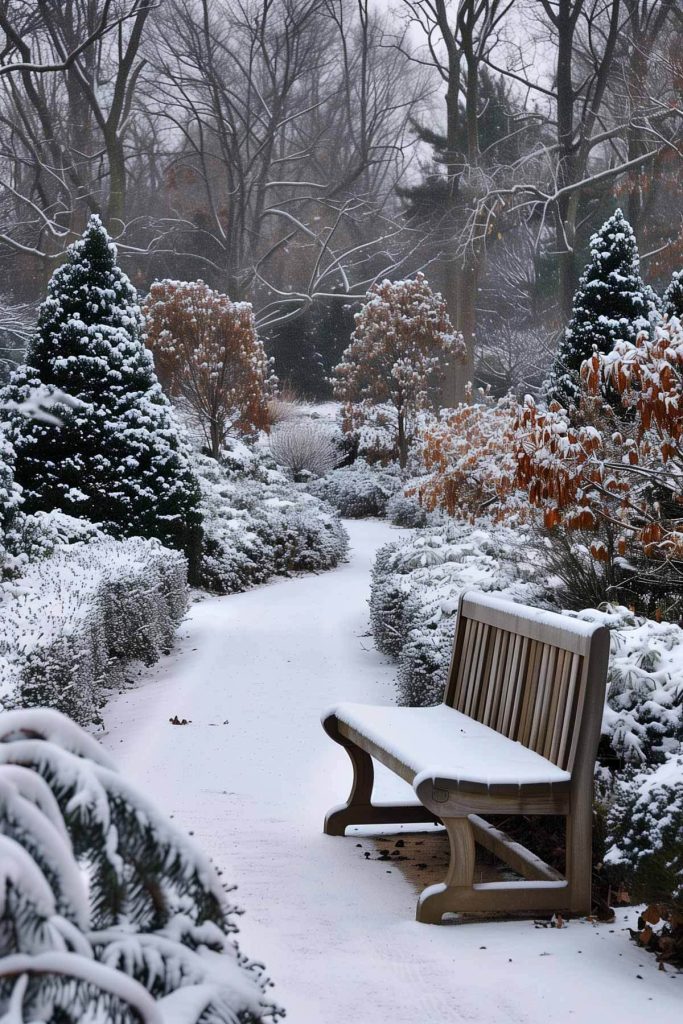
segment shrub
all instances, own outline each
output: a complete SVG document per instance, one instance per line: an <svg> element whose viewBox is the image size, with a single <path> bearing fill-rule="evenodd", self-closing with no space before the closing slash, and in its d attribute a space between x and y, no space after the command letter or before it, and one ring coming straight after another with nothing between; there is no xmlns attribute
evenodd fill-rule
<svg viewBox="0 0 683 1024"><path fill-rule="evenodd" d="M337 468L325 476L309 485L310 492L336 508L342 516L348 518L381 517L385 515L389 498L401 487L399 475L391 470L371 469L364 460L358 459L351 465Z"/></svg>
<svg viewBox="0 0 683 1024"><path fill-rule="evenodd" d="M386 516L394 525L409 528L425 527L430 520L430 514L420 501L415 491L416 484L410 483L405 485L403 489L393 494L387 503L386 510Z"/></svg>
<svg viewBox="0 0 683 1024"><path fill-rule="evenodd" d="M487 529L475 529L464 523L448 520L436 527L417 531L408 541L392 542L379 550L373 567L370 606L371 627L379 650L398 658L399 703L418 705L434 703L442 698L452 648L455 614L460 593L469 588L500 592L527 602L548 603L538 578L535 559L529 557L530 534L492 525Z"/></svg>
<svg viewBox="0 0 683 1024"><path fill-rule="evenodd" d="M299 571L318 571L334 567L346 556L348 539L335 511L323 502L295 486L273 467L267 458L240 442L234 442L224 451L221 463L198 455L195 465L201 488L204 531L201 577L204 586L219 593L232 593L266 581L273 576Z"/></svg>
<svg viewBox="0 0 683 1024"><path fill-rule="evenodd" d="M158 542L134 538L119 542L108 538L56 548L50 557L28 565L20 577L5 585L0 610L0 694L5 706L26 707L44 705L58 709L84 725L97 720L107 689L122 680L127 666L132 660L150 664L169 648L187 606L186 561L179 552L164 548Z"/></svg>
<svg viewBox="0 0 683 1024"><path fill-rule="evenodd" d="M346 408L342 416L342 428L355 457L364 459L369 465L379 464L385 466L398 461L399 455L397 444L397 416L395 407L387 403L381 403L376 405L366 404L361 411Z"/></svg>
<svg viewBox="0 0 683 1024"><path fill-rule="evenodd" d="M99 1020L126 1024L173 1019L178 1024L252 1024L281 1014L265 997L268 982L261 967L243 956L234 938L236 910L215 869L203 852L120 774L96 741L54 710L36 709L0 715L0 888L3 894L3 927L0 931L0 1012L5 1020L46 1020L68 1024Z"/></svg>
<svg viewBox="0 0 683 1024"><path fill-rule="evenodd" d="M154 352L160 378L171 395L183 399L203 432L205 441L213 457L217 459L229 430L235 426L243 430L264 427L268 421L267 401L270 389L270 363L258 335L252 305L246 302L232 302L227 295L212 290L202 281L187 282L165 280L153 283L144 310L147 319L149 343Z"/></svg>
<svg viewBox="0 0 683 1024"><path fill-rule="evenodd" d="M538 518L530 506L526 491L515 484L517 462L515 448L515 425L518 409L516 401L509 395L493 403L483 392L479 392L476 402L463 404L424 424L420 437L420 455L427 474L418 484L418 492L421 500L428 509L440 509L451 515L476 520L482 517L508 523L512 517L519 521L527 521L533 517Z"/></svg>
<svg viewBox="0 0 683 1024"><path fill-rule="evenodd" d="M319 420L314 420L309 417L302 416L279 423L272 429L269 440L270 450L277 463L286 468L292 473L294 480L300 480L303 474L324 475L330 471L339 463L341 456L340 446L334 432L334 428Z"/></svg>
<svg viewBox="0 0 683 1024"><path fill-rule="evenodd" d="M633 900L678 904L679 912L683 910L683 791L683 756L671 755L660 765L629 772L616 782L607 819L607 834L608 848L605 859L615 876L627 879Z"/></svg>
<svg viewBox="0 0 683 1024"><path fill-rule="evenodd" d="M587 609L579 612L577 617L591 621L599 621L611 629L611 649L602 736L609 740L611 761L616 759L619 765L660 762L680 749L683 742L683 685L681 681L681 670L683 663L683 630L676 624L655 621L636 615L627 608L607 605L604 610Z"/></svg>

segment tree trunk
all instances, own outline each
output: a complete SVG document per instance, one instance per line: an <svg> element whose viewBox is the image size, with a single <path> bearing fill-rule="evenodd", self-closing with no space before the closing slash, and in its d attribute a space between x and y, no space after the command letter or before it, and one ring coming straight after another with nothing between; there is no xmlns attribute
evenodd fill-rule
<svg viewBox="0 0 683 1024"><path fill-rule="evenodd" d="M572 18L571 0L560 0L557 15L557 135L559 152L558 159L558 187L563 188L574 182L575 174L574 121L575 96L572 79L572 65L575 24ZM556 211L558 263L558 301L561 319L566 320L571 316L573 296L576 285L576 275L574 245L574 226L577 195L566 194L559 199Z"/></svg>
<svg viewBox="0 0 683 1024"><path fill-rule="evenodd" d="M399 464L402 470L407 465L408 449L407 440L405 430L405 421L403 411L399 408L398 415L398 436Z"/></svg>
<svg viewBox="0 0 683 1024"><path fill-rule="evenodd" d="M472 256L459 268L458 279L458 294L456 327L462 334L466 348L466 360L456 362L457 373L455 395L455 404L463 403L466 398L466 391L468 383L472 382L474 375L474 369L476 334L476 312L478 277L478 266L476 257Z"/></svg>

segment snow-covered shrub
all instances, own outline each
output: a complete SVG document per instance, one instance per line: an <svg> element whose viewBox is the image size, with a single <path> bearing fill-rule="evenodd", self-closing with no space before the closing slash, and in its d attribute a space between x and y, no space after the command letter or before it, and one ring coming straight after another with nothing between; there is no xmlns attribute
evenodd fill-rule
<svg viewBox="0 0 683 1024"><path fill-rule="evenodd" d="M37 1020L66 1024L125 1024L173 1022L179 1024L251 1024L280 1016L265 994L269 983L262 966L246 959L235 942L235 908L213 865L196 844L163 816L147 798L120 775L101 747L75 724L54 711L35 709L0 714L0 887L3 925L0 929L0 1016L17 1024Z"/></svg>
<svg viewBox="0 0 683 1024"><path fill-rule="evenodd" d="M526 491L516 483L517 459L515 450L516 428L519 407L512 395L493 401L482 391L478 391L474 401L464 403L452 410L443 410L439 418L433 417L424 423L420 432L419 452L425 474L415 485L421 500L428 509L441 509L449 515L477 521L480 517L509 524L512 520L525 522L540 517L531 506Z"/></svg>
<svg viewBox="0 0 683 1024"><path fill-rule="evenodd" d="M348 412L342 418L342 427L357 457L364 459L370 465L380 464L386 466L398 460L397 433L397 414L394 406L387 403L368 403L363 409L362 416Z"/></svg>
<svg viewBox="0 0 683 1024"><path fill-rule="evenodd" d="M58 548L48 557L27 565L21 575L5 584L0 609L0 698L6 706L27 707L45 705L61 710L83 725L97 720L107 688L122 680L127 663L137 660L149 665L171 646L173 636L187 606L186 563L181 553L162 547L158 542L134 538L123 541L106 538L86 544L78 543Z"/></svg>
<svg viewBox="0 0 683 1024"><path fill-rule="evenodd" d="M21 515L18 519L16 529L16 546L27 561L31 562L51 556L58 548L78 543L87 543L106 539L106 535L94 524L88 520L76 518L55 509L49 512L38 512L26 515Z"/></svg>
<svg viewBox="0 0 683 1024"><path fill-rule="evenodd" d="M387 503L386 510L386 515L393 525L410 528L425 527L430 520L430 513L421 503L414 489L414 484L408 484L394 494Z"/></svg>
<svg viewBox="0 0 683 1024"><path fill-rule="evenodd" d="M336 508L342 516L348 518L381 517L385 515L389 498L402 486L399 475L391 469L372 468L362 459L357 459L352 465L340 467L308 485L310 492Z"/></svg>
<svg viewBox="0 0 683 1024"><path fill-rule="evenodd" d="M373 570L370 604L371 627L379 649L398 658L399 702L405 704L430 704L441 699L449 665L454 633L454 618L460 593L466 589L500 592L527 603L547 604L546 596L538 579L530 534L499 526L477 529L459 521L447 521L436 527L416 531L415 536L383 546L378 553Z"/></svg>
<svg viewBox="0 0 683 1024"><path fill-rule="evenodd" d="M322 420L302 416L278 423L271 431L269 439L270 450L277 463L289 470L295 480L300 480L305 473L322 476L332 470L340 462L341 452L333 425L329 425Z"/></svg>
<svg viewBox="0 0 683 1024"><path fill-rule="evenodd" d="M318 571L334 567L346 555L348 539L336 512L323 502L297 487L273 467L267 456L250 449L241 442L234 442L225 452L221 462L202 456L195 458L195 469L201 485L204 530L201 578L203 586L221 593L232 593L263 582L273 576L298 571Z"/></svg>
<svg viewBox="0 0 683 1024"><path fill-rule="evenodd" d="M603 735L609 738L613 753L623 762L637 764L656 762L680 750L683 742L683 630L676 624L659 622L636 615L628 609L620 606L607 606L605 610L585 609L577 617L606 625L611 630L611 648L605 710L603 720Z"/></svg>
<svg viewBox="0 0 683 1024"><path fill-rule="evenodd" d="M634 899L666 903L673 900L683 910L683 756L670 755L662 764L626 773L617 781L607 819L607 833L608 849L604 860L620 878L627 877Z"/></svg>

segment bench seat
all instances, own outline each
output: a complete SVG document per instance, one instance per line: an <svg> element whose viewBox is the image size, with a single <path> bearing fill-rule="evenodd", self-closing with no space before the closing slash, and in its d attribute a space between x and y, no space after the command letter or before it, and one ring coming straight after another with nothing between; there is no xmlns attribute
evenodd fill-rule
<svg viewBox="0 0 683 1024"><path fill-rule="evenodd" d="M518 790L527 786L543 784L563 789L569 786L571 775L534 751L444 704L431 707L384 707L345 702L337 705L323 717L334 715L340 732L371 753L411 784L415 785L426 779L447 781L452 789L481 791L481 787Z"/></svg>

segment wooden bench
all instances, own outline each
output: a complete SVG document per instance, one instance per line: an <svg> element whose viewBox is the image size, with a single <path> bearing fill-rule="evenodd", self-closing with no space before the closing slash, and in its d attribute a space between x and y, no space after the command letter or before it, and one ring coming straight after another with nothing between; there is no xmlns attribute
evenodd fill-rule
<svg viewBox="0 0 683 1024"><path fill-rule="evenodd" d="M417 921L439 923L445 912L534 911L590 912L593 775L604 703L610 632L604 627L471 591L460 597L452 662L442 705L424 708L381 707L344 703L323 715L324 730L348 751L355 774L347 803L328 812L323 830L330 835L342 835L348 825L441 821L450 839L450 864L444 883L425 888L417 904ZM479 815L561 815L566 817L566 868L563 876ZM374 757L413 786L420 803L383 805L372 803ZM506 862L524 880L475 884L475 841Z"/></svg>

